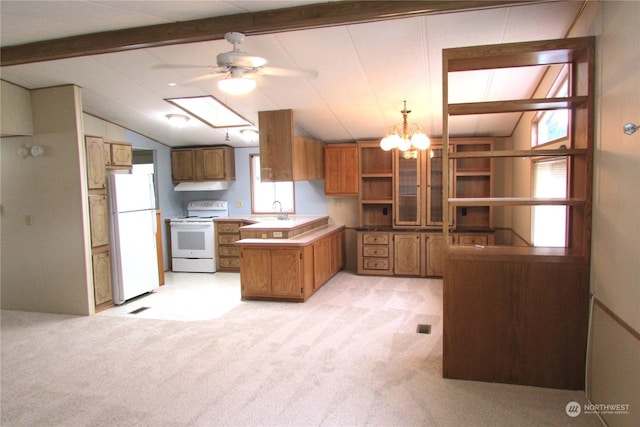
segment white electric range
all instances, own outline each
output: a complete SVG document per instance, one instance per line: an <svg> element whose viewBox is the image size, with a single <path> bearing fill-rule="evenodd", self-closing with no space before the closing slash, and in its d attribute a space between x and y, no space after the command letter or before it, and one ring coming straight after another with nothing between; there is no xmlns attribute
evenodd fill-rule
<svg viewBox="0 0 640 427"><path fill-rule="evenodd" d="M172 271L187 272L215 272L215 231L213 219L217 217L228 217L228 206L227 201L217 200L190 201L187 206L187 216L170 219L171 239Z"/></svg>

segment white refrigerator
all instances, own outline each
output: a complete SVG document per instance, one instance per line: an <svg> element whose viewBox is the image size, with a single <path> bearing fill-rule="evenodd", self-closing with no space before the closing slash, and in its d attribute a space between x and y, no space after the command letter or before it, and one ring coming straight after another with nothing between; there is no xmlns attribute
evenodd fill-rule
<svg viewBox="0 0 640 427"><path fill-rule="evenodd" d="M158 266L155 235L156 231L155 198L153 176L149 174L125 174L113 173L108 175L108 192L111 215L111 242L112 250L111 257L112 267L113 299L114 303L119 305L130 299L151 291L159 287Z"/></svg>

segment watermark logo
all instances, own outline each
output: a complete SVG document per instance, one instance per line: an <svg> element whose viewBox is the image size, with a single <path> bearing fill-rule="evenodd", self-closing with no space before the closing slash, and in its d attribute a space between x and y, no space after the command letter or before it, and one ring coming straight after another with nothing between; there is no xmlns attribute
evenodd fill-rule
<svg viewBox="0 0 640 427"><path fill-rule="evenodd" d="M604 414L627 415L631 412L629 410L630 404L597 404L587 403L583 406L579 403L575 401L571 401L566 405L565 410L566 414L570 417L576 417L583 413L586 415L595 414Z"/></svg>
<svg viewBox="0 0 640 427"><path fill-rule="evenodd" d="M578 402L572 401L566 405L565 410L566 414L570 417L577 417L581 412L581 406Z"/></svg>

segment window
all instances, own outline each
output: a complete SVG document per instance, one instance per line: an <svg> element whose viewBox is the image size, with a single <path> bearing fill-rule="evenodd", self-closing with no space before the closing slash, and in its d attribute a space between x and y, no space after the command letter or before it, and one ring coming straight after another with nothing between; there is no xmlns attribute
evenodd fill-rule
<svg viewBox="0 0 640 427"><path fill-rule="evenodd" d="M260 166L260 155L251 155L250 158L252 203L252 213L260 214L263 213L280 213L280 206L273 202L280 201L282 208L282 212L295 213L294 192L293 182L289 181L285 182L262 182L260 175L261 171Z"/></svg>
<svg viewBox="0 0 640 427"><path fill-rule="evenodd" d="M532 210L532 236L533 246L554 247L566 247L567 206L534 206ZM567 193L567 158L560 159L549 159L533 162L533 195L537 198L565 198Z"/></svg>
<svg viewBox="0 0 640 427"><path fill-rule="evenodd" d="M538 113L533 123L532 130L532 147L537 146L567 138L569 134L569 124L570 118L568 109L562 109L558 110L551 110ZM567 67L565 67L547 97L569 97L569 80L567 71Z"/></svg>

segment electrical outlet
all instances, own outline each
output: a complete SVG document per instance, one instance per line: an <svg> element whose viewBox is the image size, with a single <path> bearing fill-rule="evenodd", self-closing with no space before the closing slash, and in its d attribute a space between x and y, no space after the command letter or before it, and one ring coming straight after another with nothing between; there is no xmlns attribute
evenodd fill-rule
<svg viewBox="0 0 640 427"><path fill-rule="evenodd" d="M235 204L236 208L242 208L243 206L243 201L241 200L236 200Z"/></svg>

